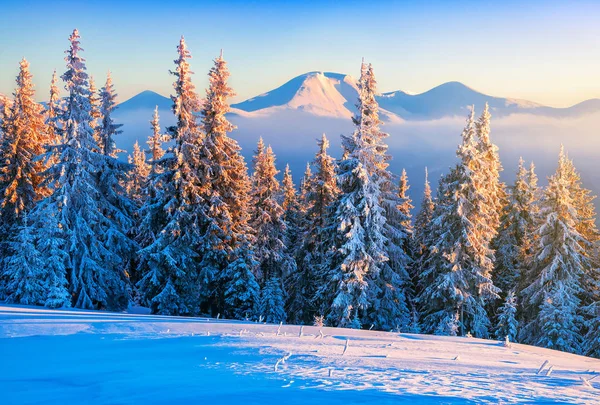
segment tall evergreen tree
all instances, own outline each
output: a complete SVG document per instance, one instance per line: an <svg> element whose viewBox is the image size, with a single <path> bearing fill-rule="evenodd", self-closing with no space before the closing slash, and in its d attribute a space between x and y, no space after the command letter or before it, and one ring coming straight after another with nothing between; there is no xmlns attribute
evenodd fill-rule
<svg viewBox="0 0 600 405"><path fill-rule="evenodd" d="M137 206L140 207L144 203L145 195L144 190L152 167L147 163L146 154L140 147L138 142L136 141L134 145L132 154L128 156L128 161L132 168L128 176L127 187L127 193Z"/></svg>
<svg viewBox="0 0 600 405"><path fill-rule="evenodd" d="M438 190L438 201L435 208L430 231L430 256L420 277L421 293L418 299L422 308L425 332L441 334L453 333L456 329L456 317L460 314L459 325L479 337L488 337L490 323L484 304L498 297L498 290L491 281L492 260L493 256L485 235L491 235L492 231L488 229L491 223L486 191L483 184L487 178L484 172L485 162L481 157L475 137L474 113L472 111L462 135L462 142L457 151L460 163L452 169L450 173L441 180Z"/></svg>
<svg viewBox="0 0 600 405"><path fill-rule="evenodd" d="M62 104L57 83L58 82L56 70L54 70L51 82L50 92L50 96L47 108L47 117L46 121L47 127L47 144L56 145L62 143L62 130L63 126L60 121L61 112Z"/></svg>
<svg viewBox="0 0 600 405"><path fill-rule="evenodd" d="M286 165L282 185L284 219L286 226L286 233L285 237L286 253L295 260L295 267L285 279L284 284L286 286L287 298L285 309L290 323L298 324L303 322L306 317L311 296L306 294L302 283L304 279L302 274L299 270L299 259L303 237L304 219L297 192L289 165Z"/></svg>
<svg viewBox="0 0 600 405"><path fill-rule="evenodd" d="M308 193L310 192L312 173L311 167L311 163L307 161L305 170L300 186L300 200L304 211L308 210L310 203L308 197Z"/></svg>
<svg viewBox="0 0 600 405"><path fill-rule="evenodd" d="M540 242L534 247L532 266L529 270L531 282L522 292L525 324L521 331L521 340L528 343L559 350L577 353L581 351L581 329L583 321L580 314L580 301L579 296L582 292L581 279L590 264L582 245L585 241L576 229L578 216L573 197L569 191L570 180L573 168L565 164L561 154L561 159L556 173L550 178L541 203L541 221L536 231Z"/></svg>
<svg viewBox="0 0 600 405"><path fill-rule="evenodd" d="M151 307L154 313L175 315L180 314L195 314L199 312L200 294L198 263L200 259L198 251L203 240L202 229L206 213L203 204L202 196L208 186L201 178L200 152L203 136L195 115L199 112L199 104L191 78L192 74L188 60L191 55L182 36L177 48L178 57L174 62L177 68L171 72L175 77L174 87L175 93L172 98L176 124L167 130L174 143L169 155L161 160L162 172L156 182L162 188L157 194L158 200L153 204L162 213L158 218L162 222L155 225L159 229L155 239L141 249L140 254L141 279L137 284L142 298L142 302Z"/></svg>
<svg viewBox="0 0 600 405"><path fill-rule="evenodd" d="M92 119L90 122L90 127L92 128L96 141L100 146L101 140L100 142L98 131L97 129L100 124L101 116L101 98L95 83L93 76L89 76L89 95L90 115Z"/></svg>
<svg viewBox="0 0 600 405"><path fill-rule="evenodd" d="M303 186L305 205L303 240L298 256L298 269L293 288L300 294L296 296L303 304L303 322L310 323L315 314L323 303L319 299L313 300L320 280L324 280L327 276L323 273L326 263L328 249L326 231L330 205L334 202L338 195L339 191L336 180L336 167L334 158L328 155L329 141L324 133L318 143L318 150L313 160L306 170Z"/></svg>
<svg viewBox="0 0 600 405"><path fill-rule="evenodd" d="M29 305L43 305L46 300L47 292L45 268L45 259L37 249L26 220L24 219L18 229L15 229L7 244L11 254L3 260L3 265L7 282L6 293L8 302Z"/></svg>
<svg viewBox="0 0 600 405"><path fill-rule="evenodd" d="M499 178L499 174L503 170L498 153L498 147L491 142L490 133L490 124L491 116L488 105L486 102L483 112L475 124L477 143L477 147L480 157L482 163L480 168L483 179L482 188L482 193L486 201L489 223L485 228L482 228L482 237L486 238L486 243L491 243L497 233L500 223L500 219L505 201L505 187Z"/></svg>
<svg viewBox="0 0 600 405"><path fill-rule="evenodd" d="M203 229L203 243L201 247L201 271L200 278L204 300L209 302L220 312L229 316L240 317L240 311L234 304L247 308L254 308L257 300L254 275L252 271L255 265L252 247L253 237L251 229L248 224L250 208L250 183L245 162L241 155L238 143L227 135L235 128L227 119L226 115L229 111L228 99L234 95L233 89L228 85L229 72L222 54L214 60L214 65L209 72L209 86L206 92L206 99L202 111L202 126L205 136L199 151L199 172L206 187L203 191L203 207L205 214Z"/></svg>
<svg viewBox="0 0 600 405"><path fill-rule="evenodd" d="M31 74L29 70L29 64L24 58L20 63L20 70L16 80L17 84L9 116L5 124L5 132L0 145L0 224L0 234L6 238L11 230L19 227L22 216L31 210L37 202L47 194L47 190L43 184L43 173L46 168L44 162L35 158L44 152L44 146L47 139L47 127L44 119L42 106L35 101L35 92Z"/></svg>
<svg viewBox="0 0 600 405"><path fill-rule="evenodd" d="M419 212L416 217L414 227L414 249L417 259L417 263L412 267L413 271L412 277L416 280L418 275L422 270L422 264L425 260L428 252L428 229L432 219L435 206L428 177L428 171L425 167L425 176L424 191Z"/></svg>
<svg viewBox="0 0 600 405"><path fill-rule="evenodd" d="M496 338L500 340L508 339L511 342L516 342L518 331L518 323L516 315L517 311L517 298L514 291L510 290L506 295L503 305L500 307L497 319Z"/></svg>
<svg viewBox="0 0 600 405"><path fill-rule="evenodd" d="M106 197L101 175L106 165L107 157L96 152L97 147L90 124L92 120L90 112L88 76L86 72L85 61L81 56L80 35L75 29L69 38L70 47L66 52L67 71L61 76L69 93L61 119L65 124L65 143L53 148L58 152L58 161L48 172L48 184L53 185L53 193L38 204L31 217L38 240L56 241L46 248L55 251L54 259L62 262L52 265L56 269L66 268L74 306L82 308L124 308L128 302L123 258L114 251L109 243L121 229L119 221L122 214ZM55 223L56 227L47 227L49 218Z"/></svg>
<svg viewBox="0 0 600 405"><path fill-rule="evenodd" d="M519 288L519 281L527 275L521 275L521 271L528 260L529 251L533 243L533 233L536 222L537 188L537 179L532 167L529 171L525 167L522 157L519 162L515 183L508 190L507 203L503 210L499 232L494 241L494 246L496 250L496 260L493 275L494 284L504 292L502 297L506 297L509 292Z"/></svg>
<svg viewBox="0 0 600 405"><path fill-rule="evenodd" d="M339 162L338 182L341 194L332 206L331 245L335 247L329 256L327 272L316 295L331 324L344 327L360 327L370 308L369 296L378 296L379 291L368 291L378 287L375 282L379 277L383 265L388 259L385 248L389 241L385 234L386 221L384 208L381 204L382 194L382 187L387 179L381 177L381 172L386 166L386 157L381 152L386 150L382 141L383 136L379 130L378 106L375 100L375 81L368 67L363 64L359 84L358 114L354 119L356 128L352 136L343 138L344 148L347 152L347 158Z"/></svg>
<svg viewBox="0 0 600 405"><path fill-rule="evenodd" d="M270 146L265 149L262 138L259 141L254 161L254 173L252 177L252 200L253 212L250 220L250 224L255 233L255 242L254 247L255 257L258 264L257 273L263 285L260 303L260 315L264 316L268 322L276 322L285 321L284 298L284 290L280 281L296 271L295 260L288 253L285 244L285 238L287 227L284 218L284 210L277 201L280 185L276 178L275 156Z"/></svg>
<svg viewBox="0 0 600 405"><path fill-rule="evenodd" d="M145 182L142 187L143 203L138 212L139 223L135 231L135 238L139 245L143 247L152 244L157 238L160 232L160 227L164 222L164 211L161 203L165 197L162 194L167 187L160 182L163 180L163 163L162 159L165 154L162 144L168 141L168 136L162 133L159 120L158 107L156 107L154 112L153 119L150 121L152 132L147 141L149 158L148 161L148 174Z"/></svg>

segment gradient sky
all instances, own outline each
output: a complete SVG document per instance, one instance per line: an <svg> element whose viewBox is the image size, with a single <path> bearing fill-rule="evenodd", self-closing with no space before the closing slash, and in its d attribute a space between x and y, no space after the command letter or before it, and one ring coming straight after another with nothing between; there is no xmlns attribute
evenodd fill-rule
<svg viewBox="0 0 600 405"><path fill-rule="evenodd" d="M3 0L0 9L0 94L13 92L19 61L24 56L30 61L39 99L45 99L53 69L64 72L64 51L68 45L67 38L74 27L79 28L89 72L94 75L98 84L103 83L106 72L111 69L121 101L147 89L170 95L172 79L168 73L176 56L176 48L180 35L184 35L194 58L192 62L197 87L201 90L207 85L206 74L214 58L223 47L232 75L231 83L238 94L236 100L240 101L276 87L295 76L313 70L333 71L357 75L361 57L373 63L381 91L403 90L421 92L447 81L459 81L490 95L527 99L554 106L568 106L587 99L600 97L600 2L563 1L493 2L468 0L457 2L432 1L414 2L386 1L339 2L289 1L284 3L260 1L172 1L108 1L99 2Z"/></svg>

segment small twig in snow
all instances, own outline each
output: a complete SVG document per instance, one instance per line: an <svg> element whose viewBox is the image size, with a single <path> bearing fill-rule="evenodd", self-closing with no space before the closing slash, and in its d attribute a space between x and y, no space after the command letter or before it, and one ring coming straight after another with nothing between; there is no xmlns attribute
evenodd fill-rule
<svg viewBox="0 0 600 405"><path fill-rule="evenodd" d="M588 379L586 379L580 376L580 379L583 383L585 385L588 387L593 388Z"/></svg>
<svg viewBox="0 0 600 405"><path fill-rule="evenodd" d="M282 358L278 359L274 367L274 371L278 371L278 368L279 364L285 364L286 360L290 358L292 354L290 351L289 353L283 356Z"/></svg>
<svg viewBox="0 0 600 405"><path fill-rule="evenodd" d="M458 354L453 360L457 361L460 360L460 356Z"/></svg>
<svg viewBox="0 0 600 405"><path fill-rule="evenodd" d="M349 339L346 339L346 341L345 346L343 351L342 356L345 355L346 352L348 348L349 344Z"/></svg>
<svg viewBox="0 0 600 405"><path fill-rule="evenodd" d="M277 331L277 336L280 336L282 324L282 323L281 321Z"/></svg>
<svg viewBox="0 0 600 405"><path fill-rule="evenodd" d="M304 326L302 326L300 327L299 336L297 337L301 337L303 336L303 332Z"/></svg>
<svg viewBox="0 0 600 405"><path fill-rule="evenodd" d="M554 366L550 366L550 367L546 373L546 375L547 377L551 375L553 371Z"/></svg>
<svg viewBox="0 0 600 405"><path fill-rule="evenodd" d="M541 372L549 362L547 359L541 366L538 370L536 374L538 374L538 376Z"/></svg>

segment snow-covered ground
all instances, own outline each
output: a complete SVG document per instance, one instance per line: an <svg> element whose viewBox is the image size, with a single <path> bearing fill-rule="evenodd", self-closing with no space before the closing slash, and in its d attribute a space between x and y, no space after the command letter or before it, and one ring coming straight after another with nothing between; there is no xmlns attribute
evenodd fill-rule
<svg viewBox="0 0 600 405"><path fill-rule="evenodd" d="M454 338L329 328L269 325L202 318L184 318L71 310L48 310L40 308L0 305L0 404L56 403L117 404L146 403L288 404L419 403L600 403L600 360L517 344L506 347L499 342L469 338ZM547 365L538 373L539 368L547 361Z"/></svg>

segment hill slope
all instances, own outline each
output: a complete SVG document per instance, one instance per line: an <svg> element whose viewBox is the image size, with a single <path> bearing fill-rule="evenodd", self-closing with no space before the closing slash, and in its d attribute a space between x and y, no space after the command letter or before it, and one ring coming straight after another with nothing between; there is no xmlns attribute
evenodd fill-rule
<svg viewBox="0 0 600 405"><path fill-rule="evenodd" d="M53 403L142 403L267 403L288 404L325 403L329 404L378 403L495 403L499 402L596 403L600 389L600 377L584 383L600 373L600 360L515 344L508 348L495 341L327 328L269 325L202 318L184 318L81 311L50 310L28 307L0 306L0 386L4 404ZM550 362L541 374L536 373L546 359ZM550 364L554 370L546 376Z"/></svg>

